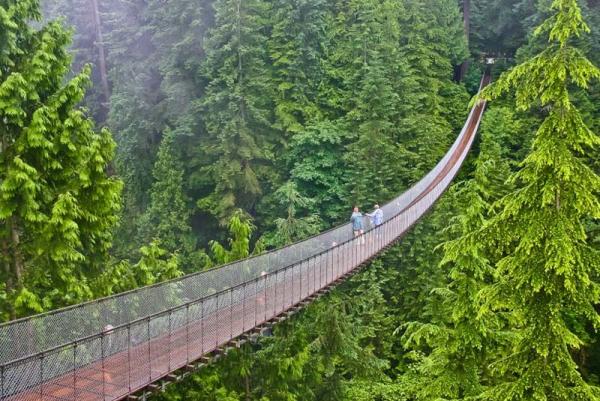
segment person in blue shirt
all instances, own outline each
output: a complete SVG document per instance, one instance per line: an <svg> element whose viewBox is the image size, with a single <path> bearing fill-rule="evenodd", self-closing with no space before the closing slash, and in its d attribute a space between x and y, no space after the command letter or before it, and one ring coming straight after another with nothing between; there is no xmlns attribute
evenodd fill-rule
<svg viewBox="0 0 600 401"><path fill-rule="evenodd" d="M359 236L360 235L364 232L363 221L363 216L358 207L355 206L352 214L350 220L352 224L352 229L355 237Z"/></svg>
<svg viewBox="0 0 600 401"><path fill-rule="evenodd" d="M377 205L376 203L374 212L370 214L368 213L367 212L367 216L371 217L372 223L374 227L375 228L382 224L383 222L383 212L378 204Z"/></svg>

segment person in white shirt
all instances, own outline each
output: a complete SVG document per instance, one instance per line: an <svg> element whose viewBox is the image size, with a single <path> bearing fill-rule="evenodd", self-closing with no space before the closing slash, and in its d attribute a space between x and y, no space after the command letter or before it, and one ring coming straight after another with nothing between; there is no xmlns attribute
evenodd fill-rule
<svg viewBox="0 0 600 401"><path fill-rule="evenodd" d="M367 216L371 217L372 222L374 227L375 228L382 224L383 222L383 212L378 204L375 204L375 209L373 213L367 213Z"/></svg>

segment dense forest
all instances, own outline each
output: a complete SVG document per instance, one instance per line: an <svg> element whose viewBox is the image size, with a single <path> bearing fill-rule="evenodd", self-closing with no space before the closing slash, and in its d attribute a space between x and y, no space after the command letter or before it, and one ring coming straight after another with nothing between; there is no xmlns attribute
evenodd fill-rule
<svg viewBox="0 0 600 401"><path fill-rule="evenodd" d="M0 272L0 320L6 321L163 281L287 245L347 221L354 205L367 210L389 200L418 181L443 157L460 131L476 95L489 101L474 149L451 188L411 233L354 277L292 318L276 326L272 335L246 345L155 396L159 400L234 401L561 400L600 400L600 69L600 1L593 0L0 0L0 238L3 268ZM494 55L493 84L477 95L486 55Z"/></svg>

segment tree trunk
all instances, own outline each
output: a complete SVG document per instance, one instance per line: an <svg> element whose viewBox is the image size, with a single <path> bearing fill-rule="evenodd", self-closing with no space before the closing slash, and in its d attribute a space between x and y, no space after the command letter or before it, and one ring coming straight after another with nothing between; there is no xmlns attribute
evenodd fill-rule
<svg viewBox="0 0 600 401"><path fill-rule="evenodd" d="M6 293L10 295L14 290L14 283L12 271L12 263L11 265L12 256L10 250L10 244L8 238L4 238L2 242L2 253L4 268L6 276ZM16 319L16 312L14 306L12 302L8 302L9 314L10 319L12 320Z"/></svg>
<svg viewBox="0 0 600 401"><path fill-rule="evenodd" d="M90 0L90 4L92 9L95 32L95 44L97 48L98 56L98 65L101 81L101 86L104 99L103 108L107 111L110 98L110 89L109 85L105 50L103 41L103 37L100 13L97 0Z"/></svg>
<svg viewBox="0 0 600 401"><path fill-rule="evenodd" d="M6 236L2 242L2 250L4 261L4 265L6 277L6 291L9 296L13 295L22 285L23 265L20 249L20 234L14 216L11 216L5 220ZM10 319L12 320L16 319L16 311L12 302L9 302L10 305L9 310Z"/></svg>
<svg viewBox="0 0 600 401"><path fill-rule="evenodd" d="M464 29L467 43L467 47L469 45L470 29L470 25L471 7L470 0L463 0L463 9ZM463 81L467 73L469 66L469 60L464 60L460 67L459 77L459 81Z"/></svg>
<svg viewBox="0 0 600 401"><path fill-rule="evenodd" d="M241 117L244 122L246 121L245 105L244 100L244 92L243 88L244 82L243 69L242 50L242 33L241 31L242 19L241 0L237 0L237 24L236 29L238 41L238 46L237 50L238 56L238 82L240 90L239 103Z"/></svg>
<svg viewBox="0 0 600 401"><path fill-rule="evenodd" d="M23 263L20 250L20 234L18 230L18 227L15 221L15 217L10 218L11 239L13 251L12 252L14 261L13 262L13 272L17 287L19 287L21 283L22 279L23 267Z"/></svg>
<svg viewBox="0 0 600 401"><path fill-rule="evenodd" d="M249 375L246 375L245 378L245 395L246 401L251 401L250 381Z"/></svg>
<svg viewBox="0 0 600 401"><path fill-rule="evenodd" d="M4 225L4 234L1 241L2 253L2 257L6 278L5 286L6 292L9 295L13 293L17 286L16 279L13 267L15 265L14 260L15 255L14 252L14 244L12 243L14 235L13 217L9 217L3 221ZM0 152L5 153L8 151L8 141L5 135L2 135L0 146ZM16 319L16 311L12 302L9 302L9 315L12 320ZM17 234L16 237L18 241L18 234Z"/></svg>
<svg viewBox="0 0 600 401"><path fill-rule="evenodd" d="M463 9L464 27L465 33L467 40L467 44L469 43L470 29L470 25L471 7L470 0L463 0Z"/></svg>

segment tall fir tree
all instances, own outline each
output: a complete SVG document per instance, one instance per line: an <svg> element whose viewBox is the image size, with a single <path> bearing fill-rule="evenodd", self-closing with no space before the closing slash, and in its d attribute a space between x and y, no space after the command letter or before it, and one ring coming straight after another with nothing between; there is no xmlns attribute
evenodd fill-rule
<svg viewBox="0 0 600 401"><path fill-rule="evenodd" d="M452 239L443 244L444 256L439 267L447 271L448 281L446 286L432 291L431 297L441 299L431 322L410 322L402 339L409 350L426 352L418 358L414 368L406 376L410 391L420 400L441 399L468 399L479 396L492 379L489 369L485 367L500 343L498 334L503 328L504 322L489 313L479 316L481 303L480 292L485 285L491 282L493 275L493 257L480 239L480 231L483 224L489 217L491 203L508 192L505 182L510 173L510 166L502 146L504 138L496 133L507 128L511 122L501 108L498 113L494 110L487 114L482 125L482 140L480 153L476 161L473 177L452 193L455 204L460 205L447 230Z"/></svg>
<svg viewBox="0 0 600 401"><path fill-rule="evenodd" d="M290 144L287 156L289 160L290 179L298 189L301 196L313 200L312 205L308 205L307 210L310 214L316 214L324 221L330 224L339 220L342 213L348 209L344 203L346 163L339 155L343 154L345 147L349 142L350 135L348 132L347 125L340 121L333 122L325 120L317 123L308 125L304 131L295 135Z"/></svg>
<svg viewBox="0 0 600 401"><path fill-rule="evenodd" d="M3 276L9 294L10 318L82 301L91 298L90 279L100 274L106 262L120 205L121 182L106 175L106 168L112 159L115 145L108 131L95 132L92 121L77 106L84 96L90 70L86 67L81 74L66 82L65 77L70 70L71 58L67 52L71 34L55 21L36 29L29 23L41 19L38 2L34 0L5 0L0 3L0 30L2 37L0 45L0 83L1 147L0 210Z"/></svg>
<svg viewBox="0 0 600 401"><path fill-rule="evenodd" d="M116 171L125 183L123 198L124 207L119 228L116 233L115 255L121 258L127 258L136 254L142 244L134 241L140 237L137 231L139 219L150 205L150 189L153 183L152 173L163 131L167 122L165 110L165 95L161 88L162 78L159 68L160 60L152 39L148 18L148 2L139 0L124 2L117 2L109 15L105 16L108 31L106 35L110 58L110 75L113 88L111 95L111 106L108 118L108 125L115 134L115 139L118 145L115 161Z"/></svg>
<svg viewBox="0 0 600 401"><path fill-rule="evenodd" d="M147 2L146 16L145 23L150 34L150 40L156 52L156 58L161 78L160 87L164 97L164 111L166 119L175 127L175 131L178 135L191 136L196 132L194 113L196 112L194 101L202 96L205 85L204 77L200 74L203 62L206 56L204 48L207 32L214 24L214 18L211 0L152 0Z"/></svg>
<svg viewBox="0 0 600 401"><path fill-rule="evenodd" d="M524 44L527 39L528 27L527 20L534 12L536 2L531 0L506 0L500 1L488 0L472 1L471 14L470 42L473 53L477 56L489 53L512 56L520 46Z"/></svg>
<svg viewBox="0 0 600 401"><path fill-rule="evenodd" d="M451 81L453 66L462 62L467 56L466 38L464 32L462 19L456 2L445 0L429 0L425 1L403 1L405 11L400 17L403 28L399 43L401 56L409 66L404 80L403 100L404 108L404 116L400 125L400 140L404 143L411 156L407 161L411 167L405 178L410 183L414 183L430 170L445 153L451 143L453 135L452 127L441 108L444 104L441 93L454 85Z"/></svg>
<svg viewBox="0 0 600 401"><path fill-rule="evenodd" d="M273 4L269 14L272 27L267 44L272 73L273 100L274 114L273 127L280 132L280 139L276 143L275 154L281 155L273 160L275 168L281 172L273 189L261 199L257 212L257 218L263 222L263 227L279 227L284 229L281 223L290 218L283 217L286 213L281 206L281 195L294 187L300 198L306 198L306 194L295 179L290 180L290 164L295 162L293 142L296 135L303 136L309 125L317 123L323 119L323 112L319 105L318 92L323 76L322 62L327 50L326 34L327 30L326 20L331 8L328 2L320 0L276 0ZM272 232L272 240L266 240L272 244L281 242L281 238Z"/></svg>
<svg viewBox="0 0 600 401"><path fill-rule="evenodd" d="M356 128L358 138L347 148L346 156L349 203L364 205L388 200L401 191L403 184L402 179L406 168L407 152L403 144L398 142L399 136L397 128L400 118L402 88L397 80L407 68L400 58L397 44L400 36L398 20L402 9L396 1L360 1L351 3L350 13L354 16L347 38L350 46L355 46L349 54L357 68L354 79L356 91L353 97L355 101L351 110L346 117L350 125Z"/></svg>
<svg viewBox="0 0 600 401"><path fill-rule="evenodd" d="M252 235L256 228L252 223L251 218L243 210L239 209L233 212L228 222L228 230L231 237L227 239L228 249L223 245L216 241L210 241L210 247L213 259L215 265L220 265L230 263L239 260L247 258L253 253L261 253L261 246L260 244L251 251L251 245Z"/></svg>
<svg viewBox="0 0 600 401"><path fill-rule="evenodd" d="M492 306L502 310L509 308L518 316L519 323L512 328L517 339L512 350L492 365L503 379L484 393L484 398L491 400L526 400L535 399L568 400L599 400L600 390L584 382L571 353L584 345L571 324L591 323L596 329L600 328L600 317L594 306L600 302L600 287L597 280L600 269L600 253L589 244L584 227L585 219L598 219L600 215L600 178L585 162L586 153L600 145L600 138L585 125L579 112L572 102L570 90L574 87L588 88L589 82L600 77L600 72L573 43L576 38L588 31L576 0L553 0L552 15L535 31L535 35L548 35L549 43L540 53L506 73L482 95L488 99L494 99L506 92L514 92L517 109L543 108L544 118L535 135L532 146L519 171L510 178L517 188L497 205L501 210L486 227L491 244L503 257L497 264L496 283L485 292Z"/></svg>
<svg viewBox="0 0 600 401"><path fill-rule="evenodd" d="M325 34L327 29L326 18L330 10L327 2L322 0L276 0L273 6L273 29L269 39L269 53L273 66L273 84L276 88L275 95L275 105L276 127L291 135L302 131L308 122L318 121L323 114L317 102L318 87L321 83L323 76L322 60L326 54L327 42Z"/></svg>
<svg viewBox="0 0 600 401"><path fill-rule="evenodd" d="M267 66L267 54L265 46L269 28L266 16L269 4L262 0L219 0L214 3L215 15L215 26L210 35L206 50L207 58L204 67L204 73L209 81L205 95L201 101L207 136L201 143L207 156L201 171L209 177L210 194L199 201L200 208L210 212L224 224L237 208L252 212L258 200L276 173L272 167L273 152L277 142L272 127L270 73Z"/></svg>
<svg viewBox="0 0 600 401"><path fill-rule="evenodd" d="M279 217L274 220L274 224L275 228L273 232L266 235L264 239L266 245L276 247L281 247L309 237L318 234L322 224L320 217L316 214L307 214L309 208L314 209L314 201L301 195L298 191L296 184L292 181L289 181L283 185L274 193L273 197L277 205L275 210L280 211L282 208L285 217Z"/></svg>
<svg viewBox="0 0 600 401"><path fill-rule="evenodd" d="M184 274L181 268L182 262L178 254L174 254L169 252L160 246L160 240L155 240L144 246L142 246L139 252L140 256L138 262L134 264L127 260L123 260L112 264L105 269L101 275L93 280L94 297L104 297L150 285L182 276Z"/></svg>
<svg viewBox="0 0 600 401"><path fill-rule="evenodd" d="M73 54L73 71L80 71L85 65L90 64L92 68L90 79L93 84L86 93L84 102L96 122L101 126L105 124L109 110L110 90L110 83L108 75L107 50L105 46L108 38L103 33L106 27L105 19L110 8L107 3L95 0L55 0L53 1L41 1L44 17L49 20L64 18L64 23L73 30L73 37L70 49Z"/></svg>
<svg viewBox="0 0 600 401"><path fill-rule="evenodd" d="M141 237L140 243L149 243L154 239L159 239L162 247L171 252L179 252L184 262L191 262L189 258L195 249L195 244L190 223L190 201L184 193L184 177L183 164L174 146L174 133L167 133L160 146L153 172L155 180L150 193L151 200L149 206L139 223L139 233Z"/></svg>

